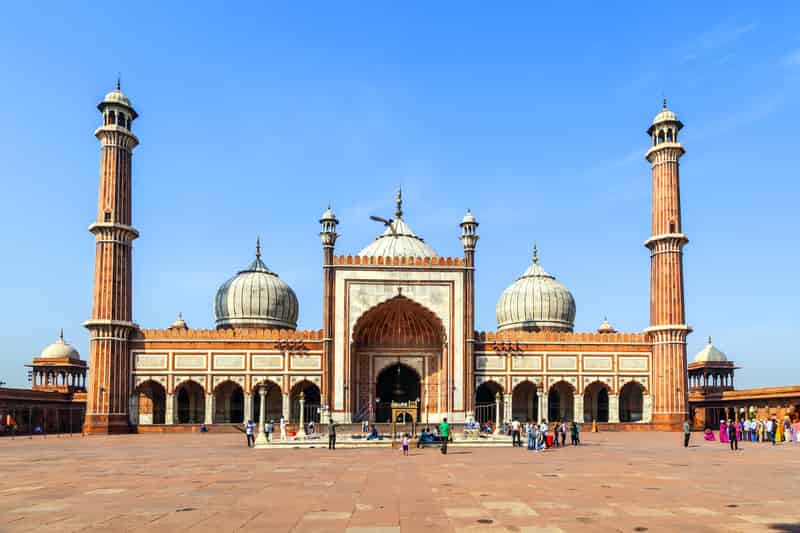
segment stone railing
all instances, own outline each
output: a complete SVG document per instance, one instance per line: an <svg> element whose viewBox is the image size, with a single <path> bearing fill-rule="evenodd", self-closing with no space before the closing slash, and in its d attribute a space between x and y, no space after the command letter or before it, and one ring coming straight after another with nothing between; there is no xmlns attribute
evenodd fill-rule
<svg viewBox="0 0 800 533"><path fill-rule="evenodd" d="M357 256L334 256L333 261L333 265L368 265L391 266L438 267L465 267L464 259L459 257L424 257L372 256Z"/></svg>

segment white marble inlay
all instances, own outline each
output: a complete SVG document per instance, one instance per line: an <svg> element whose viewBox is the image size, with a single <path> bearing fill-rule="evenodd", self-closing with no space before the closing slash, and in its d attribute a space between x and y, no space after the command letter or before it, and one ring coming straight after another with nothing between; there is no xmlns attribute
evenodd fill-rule
<svg viewBox="0 0 800 533"><path fill-rule="evenodd" d="M136 369L167 369L167 354L146 354L140 353L135 355L135 360L134 364Z"/></svg>

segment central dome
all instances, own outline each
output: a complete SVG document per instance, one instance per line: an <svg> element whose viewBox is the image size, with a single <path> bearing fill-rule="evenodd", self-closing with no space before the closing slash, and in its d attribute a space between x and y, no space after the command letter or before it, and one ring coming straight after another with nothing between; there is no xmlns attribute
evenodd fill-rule
<svg viewBox="0 0 800 533"><path fill-rule="evenodd" d="M388 256L409 257L437 257L438 255L424 240L416 235L402 218L402 192L398 189L397 202L397 209L395 215L395 219L391 221L373 217L373 220L381 221L387 226L385 231L371 243L360 251L358 255L363 256L384 257Z"/></svg>
<svg viewBox="0 0 800 533"><path fill-rule="evenodd" d="M255 260L246 268L224 283L217 291L214 311L217 328L252 327L272 327L296 329L299 305L297 298L293 290L273 272L269 270L261 259L260 243L257 242Z"/></svg>
<svg viewBox="0 0 800 533"><path fill-rule="evenodd" d="M497 303L496 314L499 331L510 329L572 331L576 312L575 300L569 290L539 265L536 247L534 246L533 262L521 277L505 289Z"/></svg>

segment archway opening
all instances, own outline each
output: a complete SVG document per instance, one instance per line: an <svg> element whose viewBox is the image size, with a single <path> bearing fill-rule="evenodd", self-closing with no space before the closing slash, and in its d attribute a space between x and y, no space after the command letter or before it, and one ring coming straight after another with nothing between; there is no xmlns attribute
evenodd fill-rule
<svg viewBox="0 0 800 533"><path fill-rule="evenodd" d="M644 389L642 385L636 382L629 382L623 386L620 392L619 407L620 411L619 416L621 422L640 422L643 418L643 401Z"/></svg>
<svg viewBox="0 0 800 533"><path fill-rule="evenodd" d="M501 424L504 417L504 404L503 400L502 387L498 384L492 381L483 382L476 390L475 407L475 419L482 424L490 421L496 424L499 420ZM500 412L497 414L497 395L500 394L499 403Z"/></svg>
<svg viewBox="0 0 800 533"><path fill-rule="evenodd" d="M421 387L420 377L415 370L401 363L397 363L382 370L377 377L375 394L376 406L375 422L391 422L391 403L413 403L420 399ZM405 423L405 415L401 421Z"/></svg>
<svg viewBox="0 0 800 533"><path fill-rule="evenodd" d="M204 422L205 412L205 396L203 388L197 383L193 381L188 381L180 385L177 395L177 407L178 423L183 424L198 424Z"/></svg>
<svg viewBox="0 0 800 533"><path fill-rule="evenodd" d="M252 416L251 420L257 423L260 419L260 390L266 390L265 401L265 422L276 421L281 419L283 400L281 390L279 386L272 382L268 381L259 384L253 391L252 400Z"/></svg>
<svg viewBox="0 0 800 533"><path fill-rule="evenodd" d="M152 380L149 380L139 385L137 389L138 405L138 423L143 425L152 424L165 424L166 396L164 387L159 383Z"/></svg>
<svg viewBox="0 0 800 533"><path fill-rule="evenodd" d="M594 421L605 423L609 421L609 396L607 386L603 383L596 381L586 388L584 394L584 422L588 423Z"/></svg>
<svg viewBox="0 0 800 533"><path fill-rule="evenodd" d="M231 381L225 381L217 386L215 390L215 404L214 423L242 423L244 415L244 396L242 387L238 384Z"/></svg>
<svg viewBox="0 0 800 533"><path fill-rule="evenodd" d="M536 422L538 419L538 396L536 386L528 380L517 385L514 389L512 395L512 417L524 422L529 421Z"/></svg>
<svg viewBox="0 0 800 533"><path fill-rule="evenodd" d="M574 420L574 390L570 384L564 381L559 381L550 388L548 395L548 420L553 421L569 421Z"/></svg>
<svg viewBox="0 0 800 533"><path fill-rule="evenodd" d="M290 422L299 423L300 419L300 394L303 393L304 397L304 402L303 406L304 412L303 420L305 424L312 421L316 423L320 422L321 395L319 387L313 383L305 380L296 384L292 389L292 404Z"/></svg>

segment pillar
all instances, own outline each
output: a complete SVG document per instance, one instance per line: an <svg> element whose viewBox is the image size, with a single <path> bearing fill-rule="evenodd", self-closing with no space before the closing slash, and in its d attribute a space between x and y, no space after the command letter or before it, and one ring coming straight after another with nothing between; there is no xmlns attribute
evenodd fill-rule
<svg viewBox="0 0 800 533"><path fill-rule="evenodd" d="M307 436L304 430L304 422L305 424L304 415L305 399L305 395L303 391L301 391L299 397L299 427L297 432L297 436L299 439L303 439Z"/></svg>
<svg viewBox="0 0 800 533"><path fill-rule="evenodd" d="M501 411L501 400L502 394L498 391L495 396L495 428L494 435L500 434L502 428Z"/></svg>
<svg viewBox="0 0 800 533"><path fill-rule="evenodd" d="M573 410L573 415L574 421L579 422L587 422L584 417L584 397L582 394L574 393Z"/></svg>
<svg viewBox="0 0 800 533"><path fill-rule="evenodd" d="M651 422L652 418L652 399L650 394L643 394L643 410L642 421L647 423Z"/></svg>
<svg viewBox="0 0 800 533"><path fill-rule="evenodd" d="M244 393L244 421L245 423L250 420L252 420L252 391L248 391Z"/></svg>
<svg viewBox="0 0 800 533"><path fill-rule="evenodd" d="M214 395L211 393L207 393L205 396L205 409L204 422L207 426L213 424L214 420Z"/></svg>
<svg viewBox="0 0 800 533"><path fill-rule="evenodd" d="M503 415L505 420L508 421L512 420L512 394L505 394L504 397Z"/></svg>
<svg viewBox="0 0 800 533"><path fill-rule="evenodd" d="M174 418L175 396L173 393L167 393L165 401L165 424L171 425L175 423Z"/></svg>
<svg viewBox="0 0 800 533"><path fill-rule="evenodd" d="M256 445L267 444L267 437L264 429L265 425L266 395L267 391L265 387L259 388L260 404L260 408L258 424L257 435L255 442Z"/></svg>
<svg viewBox="0 0 800 533"><path fill-rule="evenodd" d="M609 423L620 423L619 414L619 396L616 394L609 394Z"/></svg>
<svg viewBox="0 0 800 533"><path fill-rule="evenodd" d="M291 406L290 397L289 393L284 393L282 399L282 411L284 419L288 423L291 419Z"/></svg>
<svg viewBox="0 0 800 533"><path fill-rule="evenodd" d="M540 395L540 417L539 421L540 423L548 419L549 414L548 411L549 410L548 405L548 396L547 392L543 390Z"/></svg>

